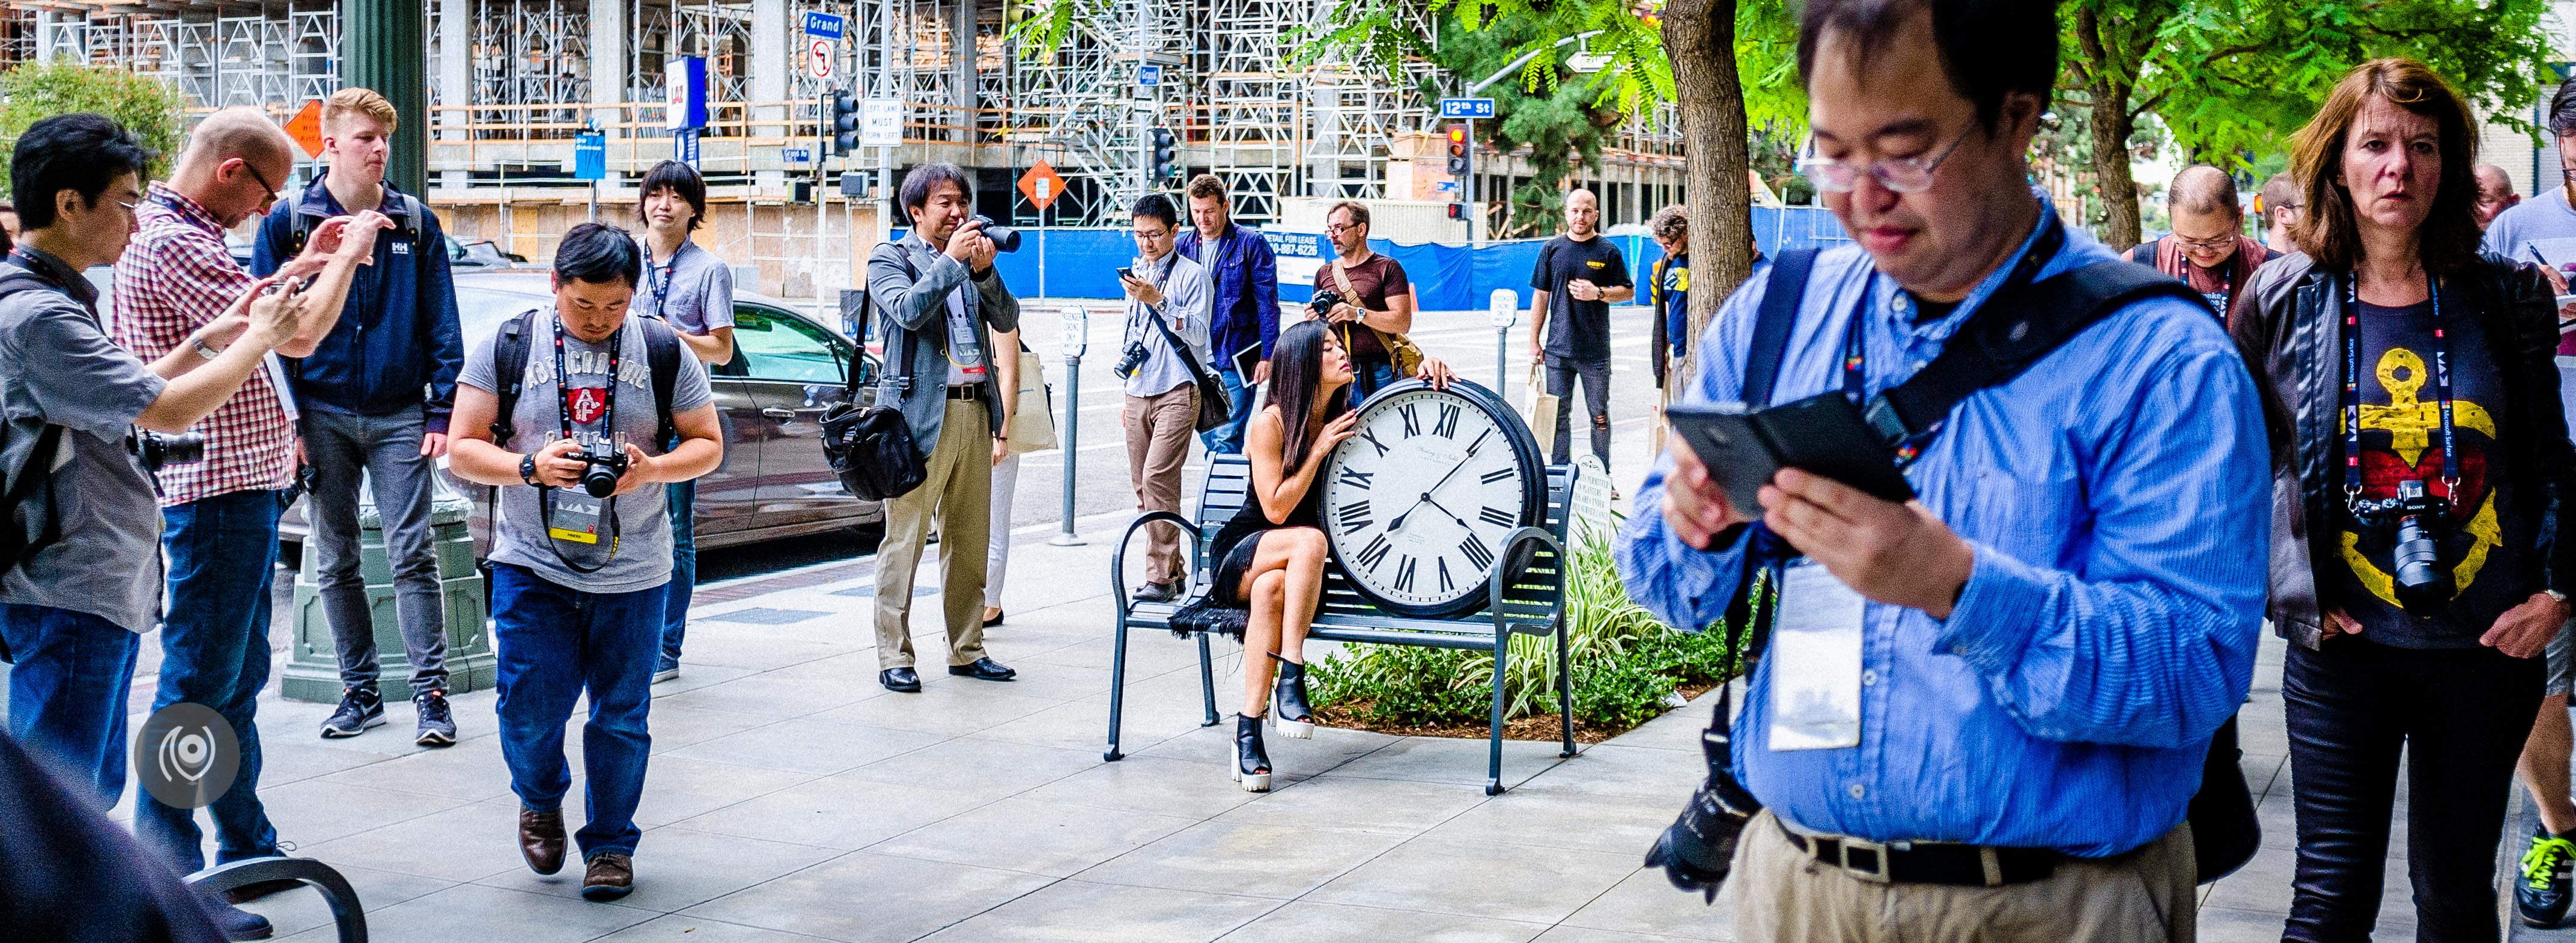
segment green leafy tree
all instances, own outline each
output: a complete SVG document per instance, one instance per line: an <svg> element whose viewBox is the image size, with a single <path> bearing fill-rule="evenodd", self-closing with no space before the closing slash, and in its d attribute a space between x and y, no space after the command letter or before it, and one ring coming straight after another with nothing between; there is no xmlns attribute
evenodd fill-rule
<svg viewBox="0 0 2576 943"><path fill-rule="evenodd" d="M1484 91L1495 100L1495 120L1477 122L1481 142L1506 155L1526 145L1533 173L1526 183L1512 191L1501 223L1492 230L1497 237L1512 238L1546 231L1562 209L1561 183L1579 167L1599 169L1602 153L1625 116L1614 107L1599 105L1593 82L1548 59L1533 60L1539 82L1530 83L1533 72L1525 66L1517 81L1498 82ZM1432 57L1456 82L1444 90L1442 79L1429 80L1421 91L1425 98L1435 98L1508 67L1526 45L1538 39L1535 24L1505 21L1477 30L1466 29L1454 15L1443 18L1442 31L1448 37Z"/></svg>
<svg viewBox="0 0 2576 943"><path fill-rule="evenodd" d="M155 79L117 68L92 66L65 60L24 64L0 74L0 146L14 147L16 140L33 122L52 115L93 111L118 121L157 154L145 176L159 178L182 141L184 97L178 90ZM5 161L0 161L0 193L11 186Z"/></svg>
<svg viewBox="0 0 2576 943"><path fill-rule="evenodd" d="M2140 237L2139 207L2130 162L2144 119L2157 117L2188 157L2251 170L2250 155L2278 152L2352 66L2376 57L2403 56L2424 61L2474 101L2491 109L2525 103L2538 93L2542 64L2552 55L2538 19L2547 5L2541 0L2085 0L2064 5L2065 105L2086 109L2090 165L2101 199L2100 233L2115 247L2134 245Z"/></svg>

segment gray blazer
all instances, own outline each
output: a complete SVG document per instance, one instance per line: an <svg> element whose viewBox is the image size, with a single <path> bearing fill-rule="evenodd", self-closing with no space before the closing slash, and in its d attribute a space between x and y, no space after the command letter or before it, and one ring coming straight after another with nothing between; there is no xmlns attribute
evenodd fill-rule
<svg viewBox="0 0 2576 943"><path fill-rule="evenodd" d="M898 242L879 245L870 255L867 272L870 305L888 326L883 335L887 364L879 380L877 401L896 394L919 450L929 456L938 441L946 407L946 297L950 291L965 291L967 304L995 332L1018 329L1019 305L995 270L973 277L964 266L933 247L916 231ZM986 407L989 434L1001 435L1000 399L994 370L986 370L979 397ZM911 381L907 390L895 392L897 370L893 361L907 349L907 338L917 336L920 342L911 344ZM918 278L905 269L907 258ZM988 357L1004 354L988 350Z"/></svg>

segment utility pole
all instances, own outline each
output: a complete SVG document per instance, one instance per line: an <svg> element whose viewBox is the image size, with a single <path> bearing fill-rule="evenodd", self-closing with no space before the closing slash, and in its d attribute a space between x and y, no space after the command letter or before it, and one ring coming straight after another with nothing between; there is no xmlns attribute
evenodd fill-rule
<svg viewBox="0 0 2576 943"><path fill-rule="evenodd" d="M383 95L395 108L397 132L391 140L386 179L402 191L416 196L425 192L427 143L433 131L427 118L426 28L427 0L342 0L341 9L342 61L340 76L342 85L369 88Z"/></svg>

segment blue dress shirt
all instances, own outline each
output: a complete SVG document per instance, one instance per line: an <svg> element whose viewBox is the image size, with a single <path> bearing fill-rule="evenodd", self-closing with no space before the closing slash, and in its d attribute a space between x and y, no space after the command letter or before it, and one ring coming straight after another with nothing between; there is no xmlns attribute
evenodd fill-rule
<svg viewBox="0 0 2576 943"><path fill-rule="evenodd" d="M1770 660L1757 666L1735 730L1736 763L1746 786L1776 814L1807 829L1877 840L1927 840L2053 848L2082 857L2118 854L2158 838L2182 821L2213 732L2238 709L2250 683L2265 599L2271 475L2256 388L2229 338L2202 307L2162 297L2132 304L2085 330L2012 381L1967 397L1907 473L1923 504L1973 546L1974 569L1949 619L1874 601L1864 607L1861 743L1849 749L1774 751L1768 748ZM1913 302L1855 245L1827 250L1816 262L1777 378L1776 403L1840 388L1841 345L1850 317L1863 313L1866 387L1872 395L1917 373L2007 277L2000 267L1944 319L1917 323ZM1696 630L1719 620L1734 589L1744 541L1706 553L1675 538L1661 516L1668 454L1639 488L1616 550L1629 593L1669 624ZM1698 349L1746 351L1768 272L1759 270L1725 302ZM1739 400L1742 354L1703 357L1684 403ZM2040 277L2116 256L2075 227Z"/></svg>

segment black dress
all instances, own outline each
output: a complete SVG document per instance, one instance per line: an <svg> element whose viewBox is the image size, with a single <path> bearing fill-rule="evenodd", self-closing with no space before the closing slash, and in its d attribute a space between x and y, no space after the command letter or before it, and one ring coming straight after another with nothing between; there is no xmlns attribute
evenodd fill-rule
<svg viewBox="0 0 2576 943"><path fill-rule="evenodd" d="M1271 523L1257 497L1249 494L1243 507L1219 529L1211 545L1211 557L1218 561L1211 597L1217 605L1244 609L1248 603L1239 596L1242 578L1257 557L1258 544L1265 531L1285 527L1320 527L1318 513L1320 482L1311 483L1284 523Z"/></svg>

